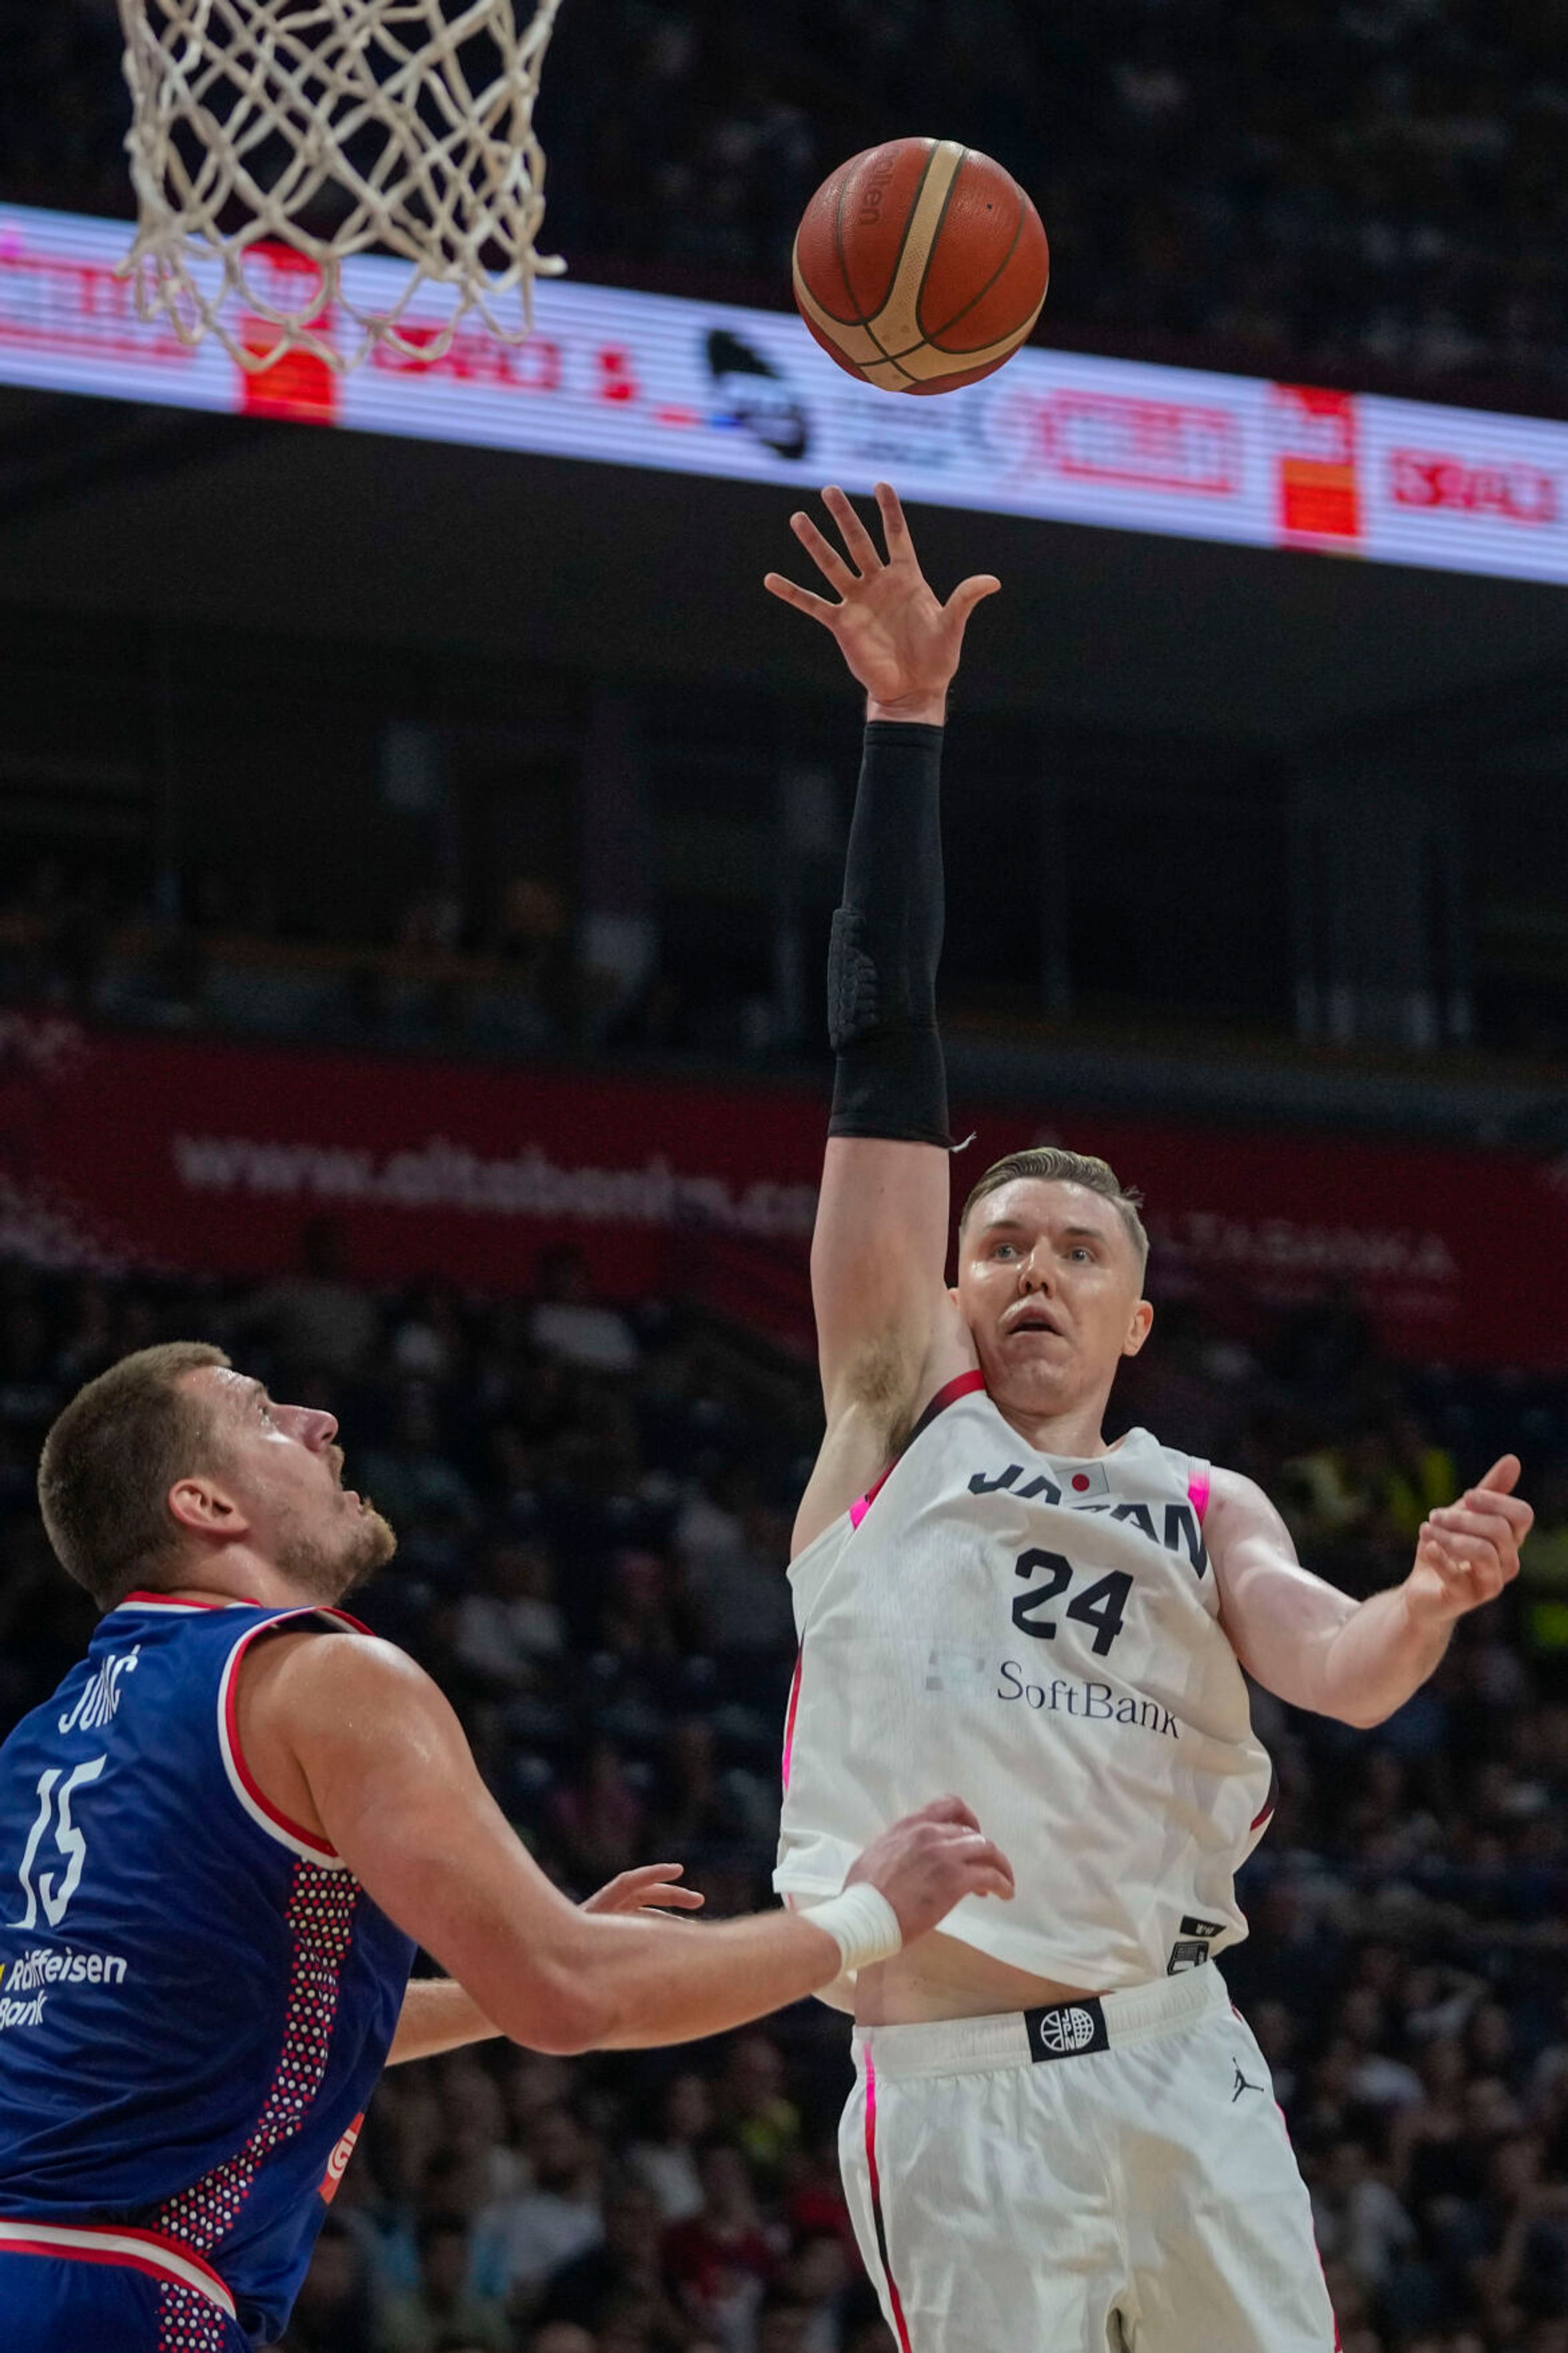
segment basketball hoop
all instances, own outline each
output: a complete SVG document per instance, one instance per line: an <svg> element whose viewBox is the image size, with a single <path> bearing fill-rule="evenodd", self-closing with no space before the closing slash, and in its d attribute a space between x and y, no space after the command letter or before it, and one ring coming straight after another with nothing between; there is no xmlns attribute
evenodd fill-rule
<svg viewBox="0 0 1568 2353"><path fill-rule="evenodd" d="M215 333L242 367L255 373L298 349L342 372L379 343L416 361L439 358L469 312L504 343L521 343L531 330L532 280L564 266L533 251L543 214L544 158L531 123L540 72L561 0L119 0L133 118L126 142L139 211L138 235L121 273L134 279L141 316L165 315L188 345ZM405 283L379 303L353 284L353 259L380 248L409 264ZM452 289L437 315L412 321L408 308L426 287ZM341 340L332 328L346 318L353 330Z"/></svg>

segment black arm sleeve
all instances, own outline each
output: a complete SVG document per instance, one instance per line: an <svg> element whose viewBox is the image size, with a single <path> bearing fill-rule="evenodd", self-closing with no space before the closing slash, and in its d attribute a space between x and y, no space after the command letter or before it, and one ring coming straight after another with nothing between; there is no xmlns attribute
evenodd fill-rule
<svg viewBox="0 0 1568 2353"><path fill-rule="evenodd" d="M843 903L834 916L828 970L828 1028L837 1061L829 1134L914 1141L951 1149L944 1063L935 1018L935 978L943 934L943 886L940 817L942 727L874 721L866 727L864 756L848 844Z"/></svg>

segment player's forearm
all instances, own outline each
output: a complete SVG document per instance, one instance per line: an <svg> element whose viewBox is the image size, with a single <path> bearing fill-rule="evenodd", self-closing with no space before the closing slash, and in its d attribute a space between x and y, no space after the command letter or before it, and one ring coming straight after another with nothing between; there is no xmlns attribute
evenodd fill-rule
<svg viewBox="0 0 1568 2353"><path fill-rule="evenodd" d="M587 2048L619 2049L655 2047L726 2031L806 1997L835 1980L845 1964L837 1939L800 1916L782 1911L723 1923L696 1925L641 1917L609 1917L586 1921L578 1956L580 1988L584 2001Z"/></svg>
<svg viewBox="0 0 1568 2353"><path fill-rule="evenodd" d="M1375 1594L1358 1605L1324 1648L1321 1671L1323 1693L1320 1712L1362 1728L1370 1728L1392 1715L1428 1680L1445 1654L1452 1630L1452 1620L1436 1626L1412 1619L1402 1586Z"/></svg>
<svg viewBox="0 0 1568 2353"><path fill-rule="evenodd" d="M447 1978L421 1978L409 1981L386 2063L395 2064L433 2055L478 2041L496 2038L500 2031L460 1984Z"/></svg>
<svg viewBox="0 0 1568 2353"><path fill-rule="evenodd" d="M941 722L870 719L847 854L843 900L835 916L828 974L828 1023L837 1065L830 1134L934 1145L945 1150L949 1142L945 1075L935 1018L935 982L943 934L944 912L940 808Z"/></svg>

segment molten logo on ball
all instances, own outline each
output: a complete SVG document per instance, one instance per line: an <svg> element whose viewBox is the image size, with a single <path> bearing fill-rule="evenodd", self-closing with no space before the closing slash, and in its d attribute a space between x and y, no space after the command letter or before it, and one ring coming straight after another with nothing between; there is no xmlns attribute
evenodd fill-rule
<svg viewBox="0 0 1568 2353"><path fill-rule="evenodd" d="M953 142L905 138L866 152L841 166L819 189L803 216L794 249L795 301L815 340L847 372L886 390L938 394L979 380L1002 365L1027 337L1045 301L1050 261L1045 232L1030 198L999 164Z"/></svg>
<svg viewBox="0 0 1568 2353"><path fill-rule="evenodd" d="M867 183L859 195L858 224L863 227L872 227L880 221L882 201L895 167L894 160L889 155L872 164Z"/></svg>

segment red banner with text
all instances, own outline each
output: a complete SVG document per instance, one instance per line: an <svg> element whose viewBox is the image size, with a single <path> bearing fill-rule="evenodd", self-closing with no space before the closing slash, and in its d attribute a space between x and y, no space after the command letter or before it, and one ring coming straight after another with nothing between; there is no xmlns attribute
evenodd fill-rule
<svg viewBox="0 0 1568 2353"><path fill-rule="evenodd" d="M306 1227L326 1215L339 1223L352 1271L373 1283L431 1277L495 1292L526 1290L539 1247L565 1238L582 1242L598 1285L611 1296L695 1296L805 1347L811 1337L805 1262L824 1135L825 1102L811 1092L462 1064L99 1031L54 1014L0 1014L0 1251L47 1264L261 1278L297 1265ZM1063 1104L1029 1110L995 1103L955 1107L955 1124L976 1137L953 1166L958 1195L1001 1153L1047 1139L1101 1153L1146 1196L1155 1298L1193 1297L1232 1320L1338 1294L1363 1307L1389 1352L1405 1358L1550 1368L1568 1366L1568 1169L1512 1154L1113 1119Z"/></svg>

